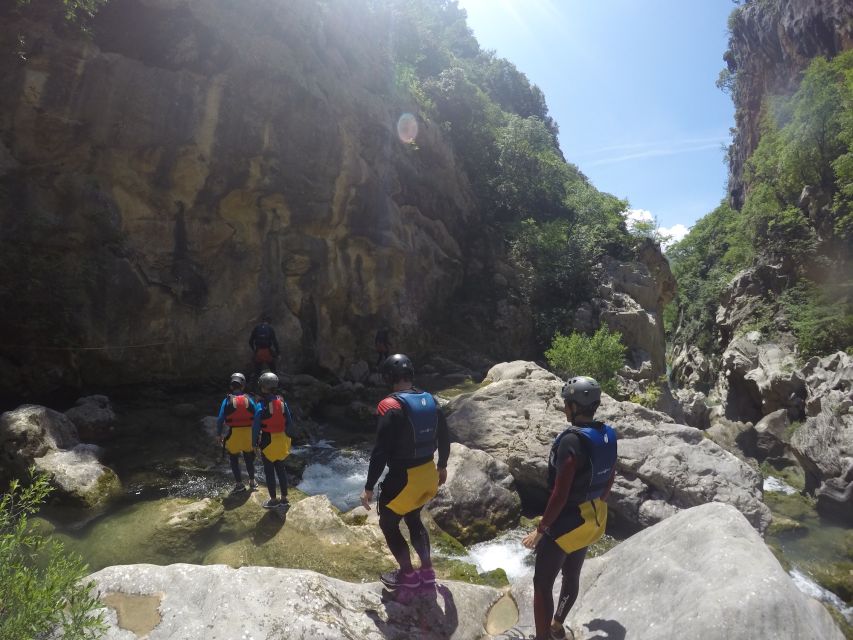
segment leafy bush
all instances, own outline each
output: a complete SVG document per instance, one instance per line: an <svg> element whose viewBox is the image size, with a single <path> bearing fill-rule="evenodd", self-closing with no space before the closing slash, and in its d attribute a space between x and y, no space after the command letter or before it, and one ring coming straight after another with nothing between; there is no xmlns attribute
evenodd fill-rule
<svg viewBox="0 0 853 640"><path fill-rule="evenodd" d="M87 573L86 565L77 557L66 552L61 544L47 539L28 525L28 517L37 511L51 489L47 477L43 475L34 475L29 486L21 487L16 479L10 483L9 491L0 498L0 638L47 638L60 628L64 640L84 640L97 638L105 627L101 615L93 613L103 605L90 594L94 584L80 582Z"/></svg>
<svg viewBox="0 0 853 640"><path fill-rule="evenodd" d="M849 279L821 288L809 281L804 281L785 292L782 298L783 307L797 338L801 357L805 358L850 349L853 345L853 293Z"/></svg>
<svg viewBox="0 0 853 640"><path fill-rule="evenodd" d="M651 409L655 409L661 397L662 393L661 387L656 384L650 384L645 391L637 394L633 394L630 398L631 402L644 406Z"/></svg>
<svg viewBox="0 0 853 640"><path fill-rule="evenodd" d="M621 335L618 331L611 333L606 326L601 326L592 337L575 332L568 336L558 333L554 336L552 345L545 353L549 365L562 377L580 375L594 377L608 394L614 395L618 392L615 375L623 367L626 348L621 341Z"/></svg>

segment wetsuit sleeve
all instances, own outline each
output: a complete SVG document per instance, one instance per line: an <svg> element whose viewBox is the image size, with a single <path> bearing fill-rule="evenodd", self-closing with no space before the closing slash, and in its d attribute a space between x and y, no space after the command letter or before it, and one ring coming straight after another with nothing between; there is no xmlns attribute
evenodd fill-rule
<svg viewBox="0 0 853 640"><path fill-rule="evenodd" d="M284 409L286 420L286 432L289 437L292 433L291 429L294 424L293 418L288 404L284 401Z"/></svg>
<svg viewBox="0 0 853 640"><path fill-rule="evenodd" d="M449 431L445 417L441 409L438 407L438 422L437 429L438 451L438 461L437 466L439 469L447 467L447 463L450 451L450 440Z"/></svg>
<svg viewBox="0 0 853 640"><path fill-rule="evenodd" d="M227 402L227 398L222 401L217 419L217 435L222 435L223 428L225 419L225 409Z"/></svg>
<svg viewBox="0 0 853 640"><path fill-rule="evenodd" d="M276 354L280 353L279 345L275 331L271 326L270 331L271 345L274 349Z"/></svg>
<svg viewBox="0 0 853 640"><path fill-rule="evenodd" d="M376 441L371 455L365 489L369 491L373 490L376 483L379 479L390 457L392 446L392 440L394 432L393 423L396 416L402 416L402 407L396 399L389 397L380 402L377 408L379 415Z"/></svg>
<svg viewBox="0 0 853 640"><path fill-rule="evenodd" d="M251 348L254 352L255 346L255 341L257 329L257 327L254 327L250 335L249 342L250 349Z"/></svg>
<svg viewBox="0 0 853 640"><path fill-rule="evenodd" d="M255 415L254 416L252 428L252 441L253 445L257 442L260 434L261 428L261 416L263 409L262 403L258 402L256 405Z"/></svg>
<svg viewBox="0 0 853 640"><path fill-rule="evenodd" d="M568 435L561 440L557 455L557 472L555 482L545 510L537 529L541 533L551 526L562 511L570 494L578 463L576 448L577 438L572 435Z"/></svg>

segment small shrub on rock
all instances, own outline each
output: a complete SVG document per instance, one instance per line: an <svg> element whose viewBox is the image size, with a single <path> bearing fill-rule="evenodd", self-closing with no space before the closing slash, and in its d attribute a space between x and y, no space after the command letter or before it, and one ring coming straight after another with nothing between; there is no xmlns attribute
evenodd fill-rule
<svg viewBox="0 0 853 640"><path fill-rule="evenodd" d="M583 375L595 378L599 383L604 391L614 396L618 391L615 375L623 367L626 348L621 341L621 333L615 332L611 333L606 326L601 326L592 337L575 332L566 337L559 332L554 336L551 347L545 353L549 365L562 377Z"/></svg>

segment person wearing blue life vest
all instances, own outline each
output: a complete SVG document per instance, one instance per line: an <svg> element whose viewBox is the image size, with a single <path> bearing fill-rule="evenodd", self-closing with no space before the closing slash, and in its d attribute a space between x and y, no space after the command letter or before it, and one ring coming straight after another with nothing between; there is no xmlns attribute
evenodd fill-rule
<svg viewBox="0 0 853 640"><path fill-rule="evenodd" d="M523 539L523 545L536 551L534 581L534 615L537 640L561 640L567 637L562 623L578 597L580 574L588 546L604 535L607 519L607 498L615 476L617 453L617 434L613 428L592 418L602 398L600 385L592 378L579 376L568 379L562 390L565 414L571 425L557 436L551 448L548 463L548 482L551 492L545 511L537 528ZM562 585L557 606L555 611L552 592L555 579L562 570Z"/></svg>
<svg viewBox="0 0 853 640"><path fill-rule="evenodd" d="M252 426L256 408L254 401L245 391L246 379L242 373L233 373L230 379L230 393L222 402L217 420L217 435L219 443L225 447L229 454L231 468L236 482L233 493L245 492L246 487L243 483L239 463L239 457L242 452L249 480L249 490L254 491L257 487L255 480L255 469L254 465L255 457L252 435ZM223 428L226 424L229 429L228 434L223 437Z"/></svg>
<svg viewBox="0 0 853 640"><path fill-rule="evenodd" d="M446 420L433 395L413 387L414 368L410 359L401 353L386 358L381 367L383 377L393 392L379 403L377 410L379 415L376 442L371 454L367 478L361 497L362 505L369 510L374 488L387 464L388 472L380 487L378 502L379 523L389 548L401 568L379 576L388 589L413 588L435 584L435 574L432 566L429 536L421 520L421 510L446 480L450 441ZM410 549L400 530L400 522L405 520L412 545L420 560L420 570L415 572L410 557ZM437 465L434 456L437 449L438 453Z"/></svg>
<svg viewBox="0 0 853 640"><path fill-rule="evenodd" d="M260 396L256 401L256 409L252 429L252 441L260 449L267 486L270 498L261 505L265 508L284 510L289 508L287 493L288 489L287 475L284 463L290 452L291 446L291 438L289 434L293 421L288 405L277 391L279 380L277 376L270 372L265 372L259 377ZM276 490L276 477L281 491L281 499L277 499Z"/></svg>

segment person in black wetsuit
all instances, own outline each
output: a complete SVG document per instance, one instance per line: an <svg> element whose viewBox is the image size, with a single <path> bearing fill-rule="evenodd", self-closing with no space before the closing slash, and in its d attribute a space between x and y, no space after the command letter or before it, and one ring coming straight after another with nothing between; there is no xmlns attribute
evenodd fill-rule
<svg viewBox="0 0 853 640"><path fill-rule="evenodd" d="M552 446L548 465L551 494L538 528L523 539L524 546L536 550L534 581L534 614L537 640L562 639L566 637L563 622L578 596L580 574L588 546L596 541L604 534L607 518L606 500L615 476L617 450L616 433L610 426L592 419L600 402L601 388L594 379L587 377L569 378L563 389L564 411L571 426L556 437ZM552 592L554 581L561 570L563 575L559 601L555 612Z"/></svg>
<svg viewBox="0 0 853 640"><path fill-rule="evenodd" d="M367 479L361 497L362 504L368 509L373 498L373 489L387 464L388 472L380 487L378 506L380 526L390 550L400 566L399 570L380 575L380 580L390 589L401 587L414 588L424 584L434 584L435 576L431 561L429 536L421 520L421 510L446 480L450 443L449 433L444 415L432 395L413 387L414 370L411 360L403 354L395 354L386 359L382 366L383 377L394 391L379 403L377 410L379 415L376 443L372 450ZM400 530L401 519L406 521L412 545L420 560L420 571L415 571L410 560L410 549ZM436 448L439 452L437 465L434 459Z"/></svg>
<svg viewBox="0 0 853 640"><path fill-rule="evenodd" d="M270 498L262 506L266 508L276 508L282 511L289 509L287 475L284 463L290 452L291 440L288 431L293 421L288 405L277 391L279 381L277 376L270 372L264 372L259 379L261 393L256 402L256 410L252 427L252 441L260 449L266 482ZM278 479L281 491L281 500L276 498L276 476Z"/></svg>
<svg viewBox="0 0 853 640"><path fill-rule="evenodd" d="M274 329L270 323L269 318L265 316L262 319L261 323L254 327L249 339L249 345L253 352L253 359L255 370L255 377L259 377L264 368L275 374L276 372L275 361L280 352L278 341Z"/></svg>

